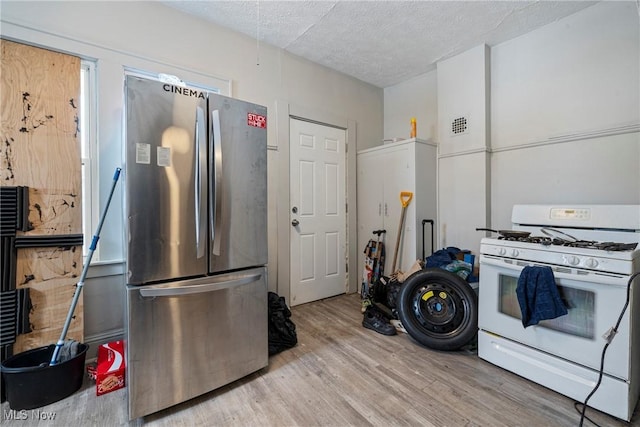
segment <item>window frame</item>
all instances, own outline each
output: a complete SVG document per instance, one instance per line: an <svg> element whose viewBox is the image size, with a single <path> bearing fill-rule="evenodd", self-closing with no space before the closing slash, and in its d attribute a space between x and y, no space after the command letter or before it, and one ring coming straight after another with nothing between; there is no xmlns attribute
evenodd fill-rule
<svg viewBox="0 0 640 427"><path fill-rule="evenodd" d="M84 236L83 253L83 259L87 257L93 234L94 226L99 222L99 198L94 196L99 194L98 170L97 149L98 130L97 125L97 87L96 62L81 58L80 99L79 123L82 170L82 231ZM94 251L94 256L99 259L99 251L97 247Z"/></svg>

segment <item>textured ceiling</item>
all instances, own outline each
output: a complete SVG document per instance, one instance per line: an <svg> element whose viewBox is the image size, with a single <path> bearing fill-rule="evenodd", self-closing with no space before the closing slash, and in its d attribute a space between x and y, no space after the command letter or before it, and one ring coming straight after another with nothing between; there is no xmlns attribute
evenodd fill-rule
<svg viewBox="0 0 640 427"><path fill-rule="evenodd" d="M523 34L567 16L596 3L595 1L342 1L280 1L259 0L255 1L162 1L166 5L258 39L260 43L268 43L292 53L382 88L391 86L434 69L438 61L448 58L483 43L492 46Z"/></svg>

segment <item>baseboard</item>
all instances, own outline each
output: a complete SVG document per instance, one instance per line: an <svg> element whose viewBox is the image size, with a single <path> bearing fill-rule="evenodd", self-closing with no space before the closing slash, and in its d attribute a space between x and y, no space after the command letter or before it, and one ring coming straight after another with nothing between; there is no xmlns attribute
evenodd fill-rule
<svg viewBox="0 0 640 427"><path fill-rule="evenodd" d="M118 329L87 337L85 338L84 344L88 345L89 349L86 356L86 363L94 362L97 358L97 350L100 345L110 342L118 340L122 340L124 337L124 329Z"/></svg>

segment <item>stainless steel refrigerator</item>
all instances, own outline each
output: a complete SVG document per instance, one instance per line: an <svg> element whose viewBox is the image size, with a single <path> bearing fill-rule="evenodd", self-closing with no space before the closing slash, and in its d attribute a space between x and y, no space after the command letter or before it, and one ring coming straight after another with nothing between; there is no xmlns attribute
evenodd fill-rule
<svg viewBox="0 0 640 427"><path fill-rule="evenodd" d="M126 315L126 359L129 418L133 420L208 392L265 367L268 362L267 297L267 197L266 108L217 94L128 75L125 82L125 179Z"/></svg>

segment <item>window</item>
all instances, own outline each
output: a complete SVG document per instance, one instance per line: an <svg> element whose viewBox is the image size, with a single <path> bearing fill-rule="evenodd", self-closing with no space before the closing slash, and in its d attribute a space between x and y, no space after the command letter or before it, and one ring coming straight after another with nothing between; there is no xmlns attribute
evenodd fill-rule
<svg viewBox="0 0 640 427"><path fill-rule="evenodd" d="M82 168L82 212L84 241L83 250L83 256L87 257L93 236L99 223L101 212L100 185L99 180L97 104L97 83L96 62L89 60L81 60L80 102L79 121ZM125 75L136 75L149 79L160 80L172 76L160 74L160 75L125 67ZM189 82L185 82L188 86L211 92L228 94L228 90L224 91L212 85L205 85ZM98 245L93 255L92 261L100 260L100 245ZM225 83L228 87L228 82L211 78L207 78L215 83ZM109 81L108 86L121 85L121 81ZM111 178L111 174L106 173L105 177ZM118 86L117 90L122 90L122 86Z"/></svg>
<svg viewBox="0 0 640 427"><path fill-rule="evenodd" d="M82 212L84 243L83 248L83 256L87 256L93 235L94 227L98 222L98 199L93 196L98 194L98 182L93 178L97 170L97 161L96 157L97 147L96 102L96 90L95 63L87 60L81 60L80 103L79 121L82 169Z"/></svg>

